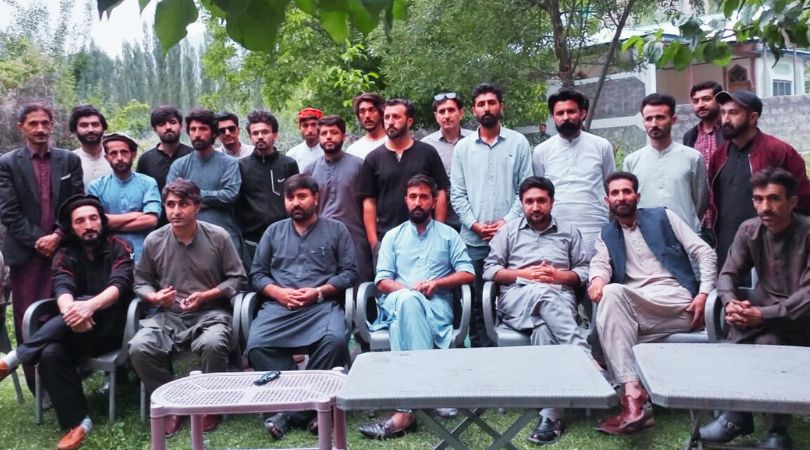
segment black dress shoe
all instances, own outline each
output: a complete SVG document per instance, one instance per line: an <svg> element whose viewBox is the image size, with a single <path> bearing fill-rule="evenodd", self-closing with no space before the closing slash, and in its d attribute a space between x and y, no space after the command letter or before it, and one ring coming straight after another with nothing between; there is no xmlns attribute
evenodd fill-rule
<svg viewBox="0 0 810 450"><path fill-rule="evenodd" d="M417 427L417 423L414 416L412 414L412 420L403 428L397 429L391 417L378 421L361 424L358 429L365 437L383 440L381 439L397 438L402 436L409 432L416 431Z"/></svg>
<svg viewBox="0 0 810 450"><path fill-rule="evenodd" d="M738 423L731 420L724 414L720 414L715 420L708 424L701 427L699 431L700 439L705 442L724 443L728 442L739 436L749 434L753 432L753 417L749 415L742 423Z"/></svg>
<svg viewBox="0 0 810 450"><path fill-rule="evenodd" d="M565 428L565 425L562 419L553 419L542 417L539 420L537 425L532 432L527 438L528 441L540 445L548 444L557 441L562 434Z"/></svg>
<svg viewBox="0 0 810 450"><path fill-rule="evenodd" d="M763 449L771 449L788 450L792 448L792 440L786 430L772 430L765 434L757 447Z"/></svg>

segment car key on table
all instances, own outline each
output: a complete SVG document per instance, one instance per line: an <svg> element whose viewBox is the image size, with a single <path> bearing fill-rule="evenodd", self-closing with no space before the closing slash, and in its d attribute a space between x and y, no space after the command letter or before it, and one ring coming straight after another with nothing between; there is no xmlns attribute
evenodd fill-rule
<svg viewBox="0 0 810 450"><path fill-rule="evenodd" d="M279 371L268 371L258 379L254 381L254 384L258 386L262 386L279 377L281 372Z"/></svg>

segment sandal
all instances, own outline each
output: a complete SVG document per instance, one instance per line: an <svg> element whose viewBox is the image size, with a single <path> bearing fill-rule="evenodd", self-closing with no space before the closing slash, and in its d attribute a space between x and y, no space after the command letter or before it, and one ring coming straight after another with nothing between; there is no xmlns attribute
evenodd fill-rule
<svg viewBox="0 0 810 450"><path fill-rule="evenodd" d="M277 440L281 439L290 431L291 427L288 417L285 413L278 413L264 420L264 427L273 439Z"/></svg>
<svg viewBox="0 0 810 450"><path fill-rule="evenodd" d="M553 420L541 416L537 424L530 435L527 437L527 441L540 445L548 444L557 441L562 434L565 428L564 422L560 419Z"/></svg>

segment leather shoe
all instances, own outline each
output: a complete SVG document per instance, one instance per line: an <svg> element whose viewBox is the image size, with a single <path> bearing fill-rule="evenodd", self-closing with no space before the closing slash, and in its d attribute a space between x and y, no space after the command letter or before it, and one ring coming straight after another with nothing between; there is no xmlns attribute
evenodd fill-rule
<svg viewBox="0 0 810 450"><path fill-rule="evenodd" d="M434 408L434 414L439 417L443 419L449 419L454 417L459 414L459 410L456 408Z"/></svg>
<svg viewBox="0 0 810 450"><path fill-rule="evenodd" d="M720 443L725 443L730 441L739 436L749 434L753 432L753 417L749 415L742 423L738 423L729 419L725 414L720 414L715 420L708 424L701 427L699 430L700 439L705 442Z"/></svg>
<svg viewBox="0 0 810 450"><path fill-rule="evenodd" d="M773 449L788 450L792 448L792 440L786 430L770 430L761 440L756 448L767 449Z"/></svg>
<svg viewBox="0 0 810 450"><path fill-rule="evenodd" d="M4 360L0 359L0 381L1 381L7 377L11 372L11 370L8 365Z"/></svg>
<svg viewBox="0 0 810 450"><path fill-rule="evenodd" d="M620 414L608 418L604 420L597 426L597 430L608 434L617 435L626 435L635 433L645 428L651 427L655 423L652 414L652 407L649 403L649 397L645 391L640 396L636 397L625 395L622 400L622 408Z"/></svg>
<svg viewBox="0 0 810 450"><path fill-rule="evenodd" d="M557 441L562 434L565 428L565 425L562 419L552 419L544 417L541 417L533 431L527 438L527 440L533 443L543 445Z"/></svg>
<svg viewBox="0 0 810 450"><path fill-rule="evenodd" d="M222 415L204 415L202 419L203 432L206 433L213 431L217 428L222 421Z"/></svg>
<svg viewBox="0 0 810 450"><path fill-rule="evenodd" d="M60 439L57 445L57 450L74 450L79 448L82 444L86 437L86 432L83 426L76 426Z"/></svg>
<svg viewBox="0 0 810 450"><path fill-rule="evenodd" d="M164 417L164 435L167 437L173 436L182 428L183 418L182 416L172 415Z"/></svg>
<svg viewBox="0 0 810 450"><path fill-rule="evenodd" d="M416 431L417 425L414 414L410 413L411 419L407 425L401 428L397 428L391 416L383 420L362 424L357 428L363 435L369 438L383 440L381 439L397 438L402 436L409 432Z"/></svg>

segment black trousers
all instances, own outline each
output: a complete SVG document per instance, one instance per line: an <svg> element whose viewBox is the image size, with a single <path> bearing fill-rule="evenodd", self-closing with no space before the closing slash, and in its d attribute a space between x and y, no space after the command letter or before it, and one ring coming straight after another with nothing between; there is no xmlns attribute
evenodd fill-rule
<svg viewBox="0 0 810 450"><path fill-rule="evenodd" d="M490 339L486 332L483 313L483 290L484 282L483 278L484 264L485 259L472 259L475 273L475 278L473 286L473 295L469 330L470 342L472 347L494 347L495 343Z"/></svg>
<svg viewBox="0 0 810 450"><path fill-rule="evenodd" d="M65 323L63 317L59 315L50 319L27 341L16 349L18 360L24 364L39 364L39 371L43 385L51 399L60 427L66 430L78 426L88 414L88 407L83 392L81 375L78 370L78 362L82 356L97 356L120 347L123 335L113 336L94 332L94 330L84 333L75 333Z"/></svg>
<svg viewBox="0 0 810 450"><path fill-rule="evenodd" d="M350 358L347 340L345 336L327 335L314 343L302 348L260 347L251 349L248 353L248 358L252 367L257 371L266 371L277 370L281 371L298 370L292 355L299 354L309 354L307 369L312 370L330 370L335 367L346 366L349 362ZM314 411L287 412L290 423L295 426L304 426L316 416Z"/></svg>

